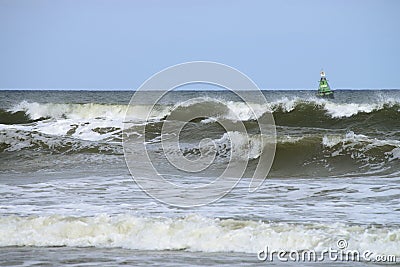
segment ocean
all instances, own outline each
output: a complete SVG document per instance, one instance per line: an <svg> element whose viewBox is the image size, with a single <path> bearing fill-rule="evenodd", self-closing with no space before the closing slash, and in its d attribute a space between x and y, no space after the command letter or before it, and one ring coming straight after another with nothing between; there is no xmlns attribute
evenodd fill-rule
<svg viewBox="0 0 400 267"><path fill-rule="evenodd" d="M144 115L149 106L145 92L140 101L128 106L134 91L67 91L3 90L0 96L0 266L115 266L124 265L147 266L187 266L210 265L242 266L267 265L321 265L327 263L332 266L349 264L342 256L349 250L368 253L370 257L351 262L354 266L400 262L400 90L336 90L334 99L317 98L312 90L264 90L267 104L245 103L235 94L222 90L179 90L168 93L155 106L149 119ZM233 189L217 199L198 205L184 207L187 196L175 195L176 206L156 198L137 183L142 174L151 178L143 164L143 145L153 164L168 182L188 187L205 185L216 180L228 165L246 161L244 173ZM260 162L265 143L257 125L271 112L275 121L276 149L271 168L264 182L255 192L249 192L250 177ZM162 145L164 137L177 137L170 131L185 123L178 138L180 151L185 158L195 161L204 155L213 155L213 163L201 173L178 171L167 161L178 152ZM338 258L330 259L326 253L323 260L302 260L292 255L312 250L320 257L328 249L339 250ZM287 263L275 256L262 259L267 252L285 250ZM230 122L231 129L227 132L217 121ZM234 129L239 124L244 125L248 136ZM159 188L155 195L163 197L165 192ZM165 129L167 122L173 127Z"/></svg>

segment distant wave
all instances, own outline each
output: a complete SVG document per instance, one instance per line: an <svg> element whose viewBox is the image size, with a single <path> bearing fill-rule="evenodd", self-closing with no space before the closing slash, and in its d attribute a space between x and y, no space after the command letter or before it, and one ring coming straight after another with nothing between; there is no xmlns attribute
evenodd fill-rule
<svg viewBox="0 0 400 267"><path fill-rule="evenodd" d="M24 112L28 120L41 120L50 118L55 119L90 119L95 118L114 119L118 119L122 120L124 118L126 110L126 105L99 104L95 103L77 104L46 103L40 103L23 101L7 110L0 110L10 116L19 112ZM7 124L11 124L13 122L9 120Z"/></svg>
<svg viewBox="0 0 400 267"><path fill-rule="evenodd" d="M209 97L202 97L174 105L156 105L153 110L152 115L149 119L162 119L168 116L173 119L177 119L189 112L193 114L199 113L212 117L236 120L246 121L258 119L267 112L273 112L277 122L287 123L291 124L291 120L298 120L298 123L305 122L311 117L320 120L335 121L339 119L345 120L349 118L355 118L367 114L373 115L375 120L389 118L400 115L400 103L396 100L391 99L375 103L338 103L322 99L315 98L305 99L295 98L291 99L285 98L273 101L266 105L259 104L217 100ZM90 119L99 118L117 120L124 120L128 105L87 103L83 104L40 103L23 101L7 110L0 109L0 123L5 124L9 124L28 123L32 121L49 118L58 119ZM129 108L129 117L141 120L148 119L144 116L149 107L148 105L138 105Z"/></svg>
<svg viewBox="0 0 400 267"><path fill-rule="evenodd" d="M306 249L320 252L327 248L337 249L337 240L342 239L347 239L349 245L348 249L361 251L368 250L378 254L395 255L400 256L400 229L396 227L353 226L342 224L310 224L272 223L257 221L207 218L195 215L179 218L165 218L137 217L129 215L123 215L112 217L104 214L93 217L69 217L57 215L24 217L10 216L0 216L0 246L32 246L45 247L59 246L82 247L104 247L109 248L118 247L130 249L151 250L180 250L210 252L235 252L256 253L267 246L274 251L280 249L301 251Z"/></svg>
<svg viewBox="0 0 400 267"><path fill-rule="evenodd" d="M196 114L201 114L200 118L191 122L182 137L182 149L184 154L190 156L199 154L198 142L206 137L212 139L213 143L204 143L202 150L213 149L216 143L217 160L222 164L233 155L235 160L257 160L264 149L261 140L266 136L261 136L254 131L256 124L255 120L272 111L278 128L277 150L272 170L273 175L315 176L324 175L331 176L355 173L395 172L399 169L396 164L400 158L400 143L397 131L400 127L400 104L392 99L374 103L348 104L313 98L307 100L296 98L282 98L267 105L247 104L240 102L216 100L208 97L203 97L172 105L156 105L147 123L144 123L149 106L137 105L130 108L126 105L89 103L83 104L32 103L24 101L6 110L0 108L0 152L35 151L70 154L79 153L101 153L123 155L122 145L124 122L127 111L131 122L129 131L134 135L139 135L145 126L148 145L160 141L160 132L165 121L184 121ZM249 139L232 129L230 136L234 138L235 147L232 147L228 137L215 120L243 121L250 134ZM341 129L339 133L331 129Z"/></svg>

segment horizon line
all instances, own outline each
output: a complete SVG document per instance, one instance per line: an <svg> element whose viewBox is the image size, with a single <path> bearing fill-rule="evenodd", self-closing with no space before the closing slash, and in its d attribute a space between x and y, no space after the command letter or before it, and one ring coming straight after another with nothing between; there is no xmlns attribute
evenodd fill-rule
<svg viewBox="0 0 400 267"><path fill-rule="evenodd" d="M137 89L129 88L0 88L0 91L137 91ZM301 88L260 88L261 91L315 91L319 89ZM400 90L400 86L399 88L339 88L333 89L334 91L339 90ZM190 88L186 89L179 89L175 91L224 91L229 89L219 88L214 89L206 88L202 89L202 88ZM254 91L256 90L242 89L236 89L239 91ZM164 89L154 89L153 91L161 91Z"/></svg>

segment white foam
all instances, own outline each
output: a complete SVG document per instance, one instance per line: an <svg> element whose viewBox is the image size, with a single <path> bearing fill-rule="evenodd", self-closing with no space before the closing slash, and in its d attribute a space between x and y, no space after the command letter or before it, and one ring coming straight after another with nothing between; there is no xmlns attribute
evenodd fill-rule
<svg viewBox="0 0 400 267"><path fill-rule="evenodd" d="M219 114L219 118L230 119L228 120L238 121L236 120L244 121L253 120L257 119L267 112L271 112L272 111L269 105L265 105L254 103L250 103L230 101L220 100L208 97L198 97L182 103L178 103L174 108L175 109L179 107L184 107L189 108L196 104L208 102L217 105L224 105L228 108L228 112L224 114ZM204 123L208 123L213 121L205 120Z"/></svg>
<svg viewBox="0 0 400 267"><path fill-rule="evenodd" d="M271 111L270 107L265 105L257 104L254 103L248 104L240 102L235 102L229 101L228 103L229 113L224 117L235 121L237 120L246 121L251 120L255 120L259 118L264 114Z"/></svg>
<svg viewBox="0 0 400 267"><path fill-rule="evenodd" d="M218 144L224 144L231 149L232 156L236 159L246 160L250 159L254 159L258 158L261 154L266 144L266 140L262 139L260 135L249 135L239 132L236 131L232 132L224 133L222 137L215 142Z"/></svg>
<svg viewBox="0 0 400 267"><path fill-rule="evenodd" d="M34 102L35 103L30 103L26 101L22 101L22 102L10 109L10 111L14 112L19 111L25 111L30 118L35 120L42 118L48 118L48 117L57 119L59 118L82 119L97 118L102 117L100 118L118 119L122 120L124 118L126 110L126 105L117 105L97 104L93 103L81 104L69 104L47 103L43 104Z"/></svg>
<svg viewBox="0 0 400 267"><path fill-rule="evenodd" d="M26 125L17 124L9 126L0 124L0 129L31 132L38 132L46 135L61 136L69 136L76 139L88 141L106 141L115 138L120 139L126 113L128 111L129 122L139 124L145 122L150 106L146 105L138 105L134 106L122 105L100 104L91 103L85 104L30 103L24 100L10 109L11 112L24 111L32 119L51 118ZM188 109L194 105L204 103L213 103L227 106L226 110L221 109L222 113L202 120L202 123L211 123L221 118L225 119L245 121L259 119L264 113L279 109L291 113L300 103L313 104L325 109L332 118L350 117L360 112L370 112L398 103L392 99L383 99L379 102L371 104L337 103L323 99L313 98L308 99L290 98L285 97L274 101L266 105L220 100L208 97L202 97L179 103L175 107L169 106L155 106L149 119L159 120L169 114L178 107L184 107ZM324 146L331 147L341 142L365 142L371 146L384 145L386 141L372 140L366 140L364 136L352 134L344 136L325 136L322 142ZM242 138L237 137L238 144L243 147L247 146L249 142L254 144L250 149L252 157L256 157L259 153L260 141L253 139L247 142ZM18 150L27 145L14 143L12 149ZM4 143L10 142L7 140L0 140ZM97 130L108 128L104 131ZM3 135L2 139L7 138Z"/></svg>
<svg viewBox="0 0 400 267"><path fill-rule="evenodd" d="M383 108L383 104L371 104L349 103L342 103L340 104L331 102L327 102L323 104L328 113L331 117L335 118L350 117L357 114L361 112L365 113L369 113L373 111L378 110Z"/></svg>
<svg viewBox="0 0 400 267"><path fill-rule="evenodd" d="M291 99L287 98L288 97L284 97L282 98L274 101L270 104L270 108L271 110L275 110L279 107L280 108L284 111L286 112L290 112L294 110L296 108L297 104L301 103L301 99L296 97Z"/></svg>
<svg viewBox="0 0 400 267"><path fill-rule="evenodd" d="M279 108L286 112L290 112L295 110L296 106L302 103L308 104L312 104L316 106L320 106L326 110L327 114L334 118L339 118L350 117L359 113L370 113L374 111L382 109L386 106L390 107L400 103L393 99L382 99L375 103L340 103L329 101L329 100L312 97L307 99L295 98L290 99L286 97L270 102L270 109L275 110Z"/></svg>
<svg viewBox="0 0 400 267"><path fill-rule="evenodd" d="M138 217L123 215L112 217L103 214L93 217L69 217L58 215L34 217L22 217L12 216L0 217L0 246L52 246L93 247L119 247L131 249L152 250L182 250L212 252L240 252L255 253L267 246L271 249L302 250L312 250L321 251L328 248L337 249L336 245L337 239L344 238L349 242L349 249L368 250L381 254L400 255L400 228L389 229L364 226L349 226L342 224L306 224L268 223L257 221L244 221L228 219L215 219L192 215L181 218L170 218Z"/></svg>
<svg viewBox="0 0 400 267"><path fill-rule="evenodd" d="M388 146L400 147L400 141L396 140L389 140L391 139L382 140L375 138L369 138L368 136L360 134L355 134L352 130L343 135L325 135L322 140L322 144L327 147L333 147L341 143L344 146L352 146L360 144L365 144L364 148L367 150L376 147L390 145Z"/></svg>
<svg viewBox="0 0 400 267"><path fill-rule="evenodd" d="M143 120L149 119L146 116L149 110L152 110L150 119L160 119L168 115L174 110L180 107L189 108L194 105L204 103L214 103L219 106L224 105L228 108L227 114L219 114L221 118L244 121L257 119L267 112L272 112L281 109L285 112L292 112L300 104L310 104L322 107L333 118L337 118L350 117L361 112L368 113L382 109L386 106L390 107L399 103L393 99L383 99L375 103L339 103L317 98L302 99L297 97L291 98L284 97L265 104L250 103L220 100L209 97L198 97L176 104L174 107L170 106L160 106L138 105L133 106L123 105L100 104L92 103L82 104L32 103L23 101L10 109L11 112L24 111L32 119L49 118L62 119L60 118L75 119L90 119L99 118L123 121L128 110L128 119Z"/></svg>
<svg viewBox="0 0 400 267"><path fill-rule="evenodd" d="M325 135L322 140L322 144L327 147L333 147L339 144L344 144L350 142L354 143L358 142L367 141L368 137L364 135L360 134L355 134L354 132L350 131L343 135Z"/></svg>
<svg viewBox="0 0 400 267"><path fill-rule="evenodd" d="M123 123L126 111L126 105L118 105L96 104L91 103L87 104L61 104L49 103L45 104L31 103L24 101L9 110L13 112L20 111L25 111L28 116L32 119L49 118L48 120L43 120L32 124L22 125L18 124L14 125L0 125L0 130L3 129L10 131L18 132L23 135L22 131L34 133L38 132L42 134L56 136L70 136L77 139L89 141L94 141L107 140L120 134L123 127ZM103 129L108 127L107 131L100 133L97 129Z"/></svg>
<svg viewBox="0 0 400 267"><path fill-rule="evenodd" d="M381 147L387 146L394 147L391 151L385 152L381 155L385 157L385 160L390 161L397 159L400 159L400 141L396 140L389 140L391 139L382 140L375 138L371 138L361 134L356 134L351 131L343 135L325 135L322 140L322 146L329 148L335 148L331 155L336 156L350 153L351 157L359 159L365 161L367 164L370 160L374 160L377 158L369 153L369 151L376 148ZM383 162L380 162L378 166L382 167ZM372 170L372 165L370 167Z"/></svg>
<svg viewBox="0 0 400 267"><path fill-rule="evenodd" d="M246 161L250 159L255 159L259 157L267 143L267 138L263 138L259 135L249 135L236 131L230 131L223 134L221 138L212 140L210 139L200 143L201 145L201 150L207 153L213 154L211 153L217 152L221 156L216 159L222 161L231 159L236 160ZM164 146L165 151L170 154L174 154L179 153L174 146L172 149L167 149ZM157 138L151 141L155 142L160 139ZM179 147L182 149L182 145ZM197 149L197 145L195 148Z"/></svg>
<svg viewBox="0 0 400 267"><path fill-rule="evenodd" d="M394 148L393 150L388 153L389 157L389 161L395 160L396 159L400 159L400 147L396 147L398 148Z"/></svg>

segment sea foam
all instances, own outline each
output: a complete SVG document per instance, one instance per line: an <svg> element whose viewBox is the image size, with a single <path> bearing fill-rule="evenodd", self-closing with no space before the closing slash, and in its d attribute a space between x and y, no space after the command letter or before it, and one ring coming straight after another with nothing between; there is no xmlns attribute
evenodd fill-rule
<svg viewBox="0 0 400 267"><path fill-rule="evenodd" d="M327 248L337 249L337 241L344 238L349 244L348 249L356 249L360 251L369 250L375 253L399 256L400 238L400 228L383 228L371 226L352 226L338 223L334 224L308 224L272 223L256 221L210 218L194 215L178 218L137 217L129 215L122 215L113 217L103 214L93 217L69 217L58 215L30 217L20 217L14 216L0 217L0 246L60 246L83 247L120 247L129 249L152 250L181 250L211 252L235 252L256 253L267 246L271 249L298 250L314 250L320 252Z"/></svg>

